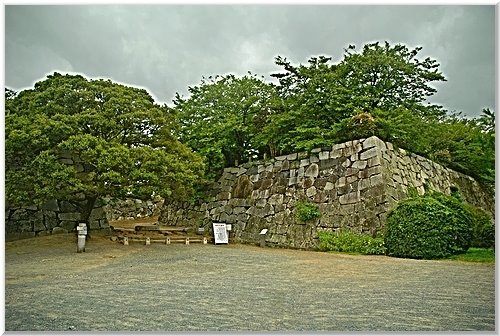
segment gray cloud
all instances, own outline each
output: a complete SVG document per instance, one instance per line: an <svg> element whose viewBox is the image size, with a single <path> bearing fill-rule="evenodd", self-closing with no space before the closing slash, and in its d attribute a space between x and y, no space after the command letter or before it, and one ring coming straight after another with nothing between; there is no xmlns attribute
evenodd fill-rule
<svg viewBox="0 0 500 336"><path fill-rule="evenodd" d="M404 43L410 47L423 46L422 57L429 56L438 60L448 81L437 86L438 92L432 100L452 110L462 111L471 116L478 114L483 107L494 108L495 94L495 6L423 6L259 5L88 5L26 6L6 5L5 10L5 86L17 89L31 87L34 82L55 71L81 73L89 77L107 78L131 85L145 87L157 100L169 103L176 92L186 95L188 86L198 84L202 76L230 73L242 75L248 71L265 76L280 69L274 65L274 56L285 56L294 63L305 63L311 55L328 55L339 61L347 44L355 44L359 47L368 42L388 40L393 43Z"/></svg>

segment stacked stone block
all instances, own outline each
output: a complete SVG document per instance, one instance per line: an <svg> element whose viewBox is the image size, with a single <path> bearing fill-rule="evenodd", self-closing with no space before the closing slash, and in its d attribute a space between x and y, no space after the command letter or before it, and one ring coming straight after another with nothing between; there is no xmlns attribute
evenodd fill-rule
<svg viewBox="0 0 500 336"><path fill-rule="evenodd" d="M128 199L123 200L107 198L103 198L106 205L104 207L108 221L132 220L137 219L158 216L160 213L164 201L160 198L156 198L152 200Z"/></svg>
<svg viewBox="0 0 500 336"><path fill-rule="evenodd" d="M198 227L202 226L210 231L212 222L221 222L232 224L231 236L234 242L258 243L258 234L264 228L268 229L267 244L271 245L296 248L313 248L317 243L318 232L322 230L331 231L346 229L356 232L374 234L381 231L386 221L387 212L400 200L407 198L409 188L414 187L420 194L424 193L424 185L449 194L451 185L459 186L468 201L493 213L494 203L472 178L450 170L419 156L397 149L375 137L336 144L331 147L314 149L309 153L297 153L276 157L270 161L243 164L237 167L226 168L218 181L211 186L208 201L195 204L183 203L165 204L159 220L164 224ZM295 217L295 204L305 200L316 203L320 208L321 218L302 223Z"/></svg>
<svg viewBox="0 0 500 336"><path fill-rule="evenodd" d="M40 207L34 206L15 208L7 208L5 213L6 233L6 241L45 235L60 233L66 233L74 231L76 227L82 218L78 208L72 203L64 201L52 200ZM89 217L89 225L91 230L105 230L109 229L109 224L101 202L97 202Z"/></svg>

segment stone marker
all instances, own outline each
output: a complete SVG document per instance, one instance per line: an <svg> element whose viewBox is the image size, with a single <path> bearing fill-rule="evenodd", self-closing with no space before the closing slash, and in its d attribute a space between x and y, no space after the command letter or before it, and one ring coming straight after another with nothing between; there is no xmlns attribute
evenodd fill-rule
<svg viewBox="0 0 500 336"><path fill-rule="evenodd" d="M81 223L77 226L78 238L77 249L77 253L85 252L85 243L87 232L87 228L85 223Z"/></svg>

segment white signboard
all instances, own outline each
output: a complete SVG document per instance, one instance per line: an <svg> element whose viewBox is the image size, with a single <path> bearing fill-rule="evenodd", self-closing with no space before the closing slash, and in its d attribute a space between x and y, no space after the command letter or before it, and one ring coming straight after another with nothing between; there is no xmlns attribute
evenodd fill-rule
<svg viewBox="0 0 500 336"><path fill-rule="evenodd" d="M214 233L215 244L222 243L228 244L228 238L226 224L224 223L213 223L213 227Z"/></svg>

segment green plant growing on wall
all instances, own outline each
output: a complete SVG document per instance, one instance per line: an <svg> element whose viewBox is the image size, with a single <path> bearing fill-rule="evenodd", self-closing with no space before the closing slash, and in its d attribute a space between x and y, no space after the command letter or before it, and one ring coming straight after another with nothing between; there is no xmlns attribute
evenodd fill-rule
<svg viewBox="0 0 500 336"><path fill-rule="evenodd" d="M302 222L306 222L320 217L321 215L318 205L306 200L305 201L301 201L297 202L295 209L295 215L297 219L298 220Z"/></svg>

